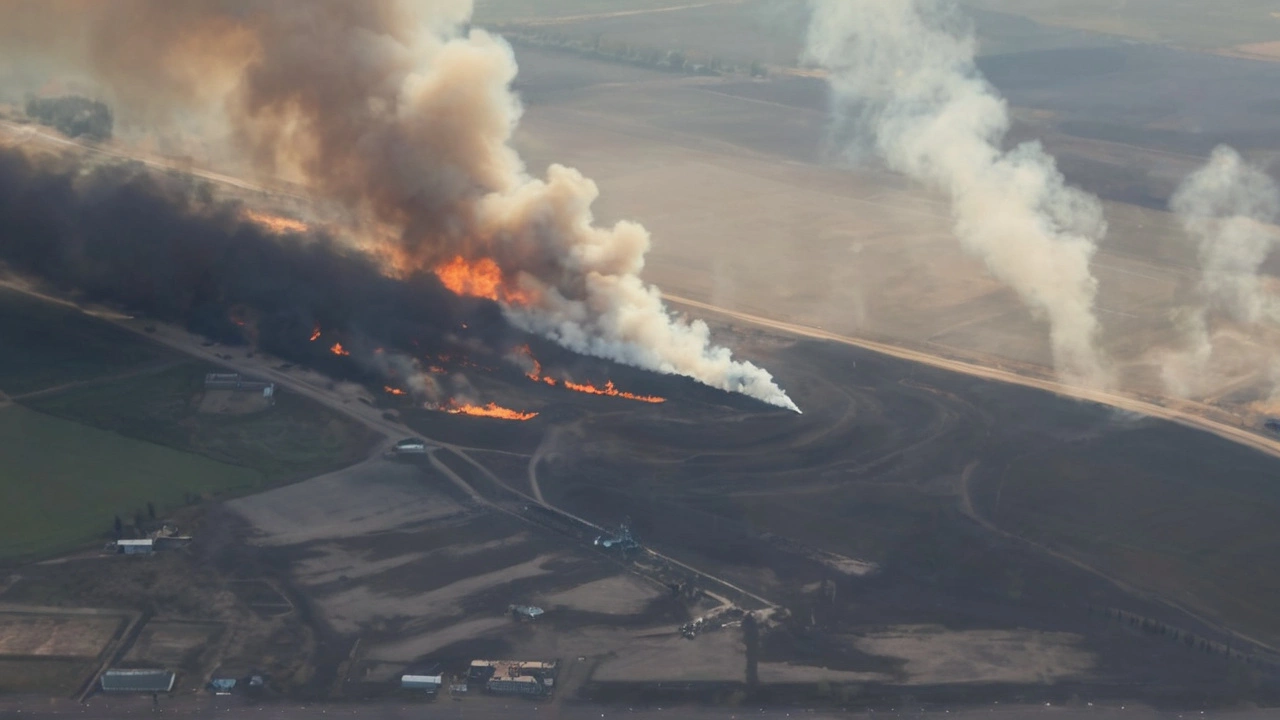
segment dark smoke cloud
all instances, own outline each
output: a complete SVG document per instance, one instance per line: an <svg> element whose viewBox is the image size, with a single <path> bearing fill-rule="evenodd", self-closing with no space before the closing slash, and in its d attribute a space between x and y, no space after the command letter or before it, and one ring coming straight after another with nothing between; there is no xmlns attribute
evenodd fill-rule
<svg viewBox="0 0 1280 720"><path fill-rule="evenodd" d="M240 204L216 197L209 186L174 175L159 175L133 164L86 168L76 162L44 156L34 158L12 149L0 149L0 264L21 275L40 279L53 289L87 302L106 303L173 323L230 344L254 340L259 348L286 359L322 365L338 373L356 371L350 362L327 357L327 347L337 339L352 349L371 377L399 367L402 374L410 368L407 361L374 357L374 347L420 356L442 350L464 322L470 335L497 349L518 341L524 336L505 323L496 304L453 296L430 274L403 280L389 279L371 258L319 232L278 236L245 219ZM323 327L323 342L308 342L315 325Z"/></svg>

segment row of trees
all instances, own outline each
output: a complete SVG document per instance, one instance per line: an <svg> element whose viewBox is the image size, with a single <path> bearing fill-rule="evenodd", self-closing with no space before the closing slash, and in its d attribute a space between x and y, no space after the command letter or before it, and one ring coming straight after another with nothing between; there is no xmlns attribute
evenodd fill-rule
<svg viewBox="0 0 1280 720"><path fill-rule="evenodd" d="M1235 660L1274 672L1280 671L1274 662L1251 653L1232 648L1230 644L1220 643L1166 624L1157 620L1111 608L1098 608L1089 605L1089 614L1098 614L1134 629L1150 635L1158 635L1183 644L1189 648L1213 655L1220 655L1229 660Z"/></svg>
<svg viewBox="0 0 1280 720"><path fill-rule="evenodd" d="M666 71L708 75L741 74L753 77L767 77L768 69L760 62L740 63L727 62L717 56L675 49L664 49L630 44L624 41L605 39L598 35L588 39L558 32L523 28L512 28L501 31L503 35L511 44L542 48L551 48L568 51L591 58L619 62Z"/></svg>
<svg viewBox="0 0 1280 720"><path fill-rule="evenodd" d="M111 137L113 130L113 116L109 107L104 103L76 95L29 99L26 105L26 115L42 124L53 127L68 137L84 136L96 140L105 140Z"/></svg>
<svg viewBox="0 0 1280 720"><path fill-rule="evenodd" d="M135 511L131 527L134 534L140 537L145 534L144 527L148 521L154 522L157 518L155 504L149 501L146 504L146 511L145 516L142 510ZM114 515L113 530L115 539L119 540L124 536L125 528L125 524L119 515Z"/></svg>

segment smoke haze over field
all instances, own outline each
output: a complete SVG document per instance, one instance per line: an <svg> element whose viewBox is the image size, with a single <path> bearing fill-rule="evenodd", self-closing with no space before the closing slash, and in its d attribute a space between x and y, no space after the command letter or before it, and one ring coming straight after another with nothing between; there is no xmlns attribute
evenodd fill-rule
<svg viewBox="0 0 1280 720"><path fill-rule="evenodd" d="M873 150L891 168L945 192L950 196L956 236L967 250L983 259L994 276L1014 289L1032 312L1048 320L1053 360L1060 375L1072 382L1101 387L1111 384L1108 364L1099 347L1099 326L1094 307L1097 285L1089 264L1106 229L1099 202L1090 195L1067 186L1053 159L1036 143L1027 143L1005 152L1000 146L1011 124L1006 104L976 69L974 34L950 3L933 0L812 0L813 12L807 42L806 59L827 69L835 118L834 135L851 157Z"/></svg>
<svg viewBox="0 0 1280 720"><path fill-rule="evenodd" d="M741 392L779 407L796 408L769 373L712 344L706 324L679 320L668 312L657 289L639 278L650 241L644 227L628 222L598 228L590 211L598 188L577 171L553 164L544 177L530 176L509 143L522 109L509 88L517 69L507 43L481 30L464 30L472 9L470 0L435 0L413 4L395 0L275 2L268 0L122 0L108 4L87 0L21 0L0 5L0 60L91 78L117 103L117 119L155 121L214 112L226 121L235 150L263 175L297 181L321 198L337 202L352 212L368 250L400 278L429 272L456 258L494 260L502 273L509 320L575 351L661 372L684 375L723 390Z"/></svg>
<svg viewBox="0 0 1280 720"><path fill-rule="evenodd" d="M1201 270L1198 303L1184 312L1181 318L1187 347L1183 352L1171 354L1164 367L1164 378L1171 392L1182 396L1194 394L1215 356L1214 336L1210 327L1211 316L1216 313L1247 326L1280 319L1280 301L1264 288L1259 268L1280 242L1280 234L1274 224L1280 215L1280 188L1268 174L1248 164L1233 148L1222 146L1215 149L1207 163L1183 181L1169 204L1197 246Z"/></svg>

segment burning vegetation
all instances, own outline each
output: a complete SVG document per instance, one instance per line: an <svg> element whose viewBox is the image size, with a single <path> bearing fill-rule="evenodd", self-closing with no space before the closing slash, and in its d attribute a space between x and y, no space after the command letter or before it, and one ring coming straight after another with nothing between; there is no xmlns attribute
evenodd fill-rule
<svg viewBox="0 0 1280 720"><path fill-rule="evenodd" d="M329 351L336 356L349 356L351 353L343 347L340 342L336 342L330 347Z"/></svg>
<svg viewBox="0 0 1280 720"><path fill-rule="evenodd" d="M708 325L676 316L640 275L651 238L634 221L599 226L590 211L600 189L577 170L552 163L541 176L530 175L512 144L521 105L511 86L518 70L506 41L471 24L471 2L198 2L134 0L96 3L48 1L0 5L0 57L33 70L32 81L57 82L62 74L95 84L124 107L145 103L157 116L192 117L226 129L227 144L212 148L230 164L289 179L311 198L343 212L334 227L365 239L353 245L298 220L219 203L213 195L175 181L171 189L141 179L132 188L102 181L108 174L137 179L144 170L123 164L95 173L73 174L51 162L12 169L32 180L35 193L66 196L102 184L106 193L84 195L86 234L67 226L68 202L28 202L23 183L8 183L0 161L0 197L13 199L10 215L59 214L48 226L18 217L11 225L25 230L0 250L6 264L101 300L182 315L230 337L224 315L207 321L207 299L235 295L263 317L267 349L305 355L272 334L286 330L294 341L306 335L297 318L321 319L341 337L360 337L390 345L410 315L432 329L457 328L460 318L440 311L459 296L491 299L502 307L480 308L473 301L455 304L491 340L511 326L577 353L690 378L725 391L743 393L778 407L799 411L768 372L713 343ZM150 283L107 284L112 273L82 270L58 253L58 243L138 244L129 235L164 238L152 250L168 277ZM139 199L150 202L146 212L123 213L116 223L103 222L116 208ZM279 290L285 272L308 280L297 295ZM165 63L132 63L140 45ZM157 217L178 221L182 234L156 228ZM167 288L173 284L187 305L174 310ZM135 278L136 258L116 252L131 265L119 278ZM203 278L195 289L170 281L174 278ZM173 73L172 67L201 67L201 73ZM55 238L27 239L34 227ZM342 287L342 298L314 290ZM65 174L72 179L65 187L49 180ZM313 306L297 313L284 306L303 303ZM232 254L207 249L210 239Z"/></svg>
<svg viewBox="0 0 1280 720"><path fill-rule="evenodd" d="M465 403L457 403L453 401L449 401L438 408L442 411L453 414L461 414L498 419L517 421L528 421L540 414L536 412L522 412L502 407L492 402L482 406Z"/></svg>
<svg viewBox="0 0 1280 720"><path fill-rule="evenodd" d="M654 404L663 403L667 400L659 396L643 395L618 390L612 381L607 381L603 388L587 383L577 383L566 379L560 380L543 374L541 363L536 358L527 344L516 349L516 355L531 367L525 372L526 377L536 382L541 382L554 387L563 387L568 390L590 394L614 397Z"/></svg>
<svg viewBox="0 0 1280 720"><path fill-rule="evenodd" d="M653 404L664 403L666 399L658 396L640 395L618 390L612 381L607 381L604 387L598 387L584 383L576 383L566 380L562 383L567 389L583 393L615 397Z"/></svg>
<svg viewBox="0 0 1280 720"><path fill-rule="evenodd" d="M457 295L483 298L501 302L510 305L528 305L533 302L529 294L516 287L505 278L501 269L493 259L485 258L471 262L459 255L448 262L436 268L434 272L444 286Z"/></svg>
<svg viewBox="0 0 1280 720"><path fill-rule="evenodd" d="M245 210L243 214L245 219L274 234L297 233L307 233L310 229L308 224L299 220L252 210Z"/></svg>

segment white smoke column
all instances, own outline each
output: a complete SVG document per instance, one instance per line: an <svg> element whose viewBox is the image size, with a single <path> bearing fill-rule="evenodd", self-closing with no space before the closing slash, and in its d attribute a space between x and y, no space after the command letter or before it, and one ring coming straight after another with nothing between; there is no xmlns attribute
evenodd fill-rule
<svg viewBox="0 0 1280 720"><path fill-rule="evenodd" d="M1263 288L1259 268L1280 242L1280 237L1274 224L1280 213L1280 189L1270 175L1246 163L1237 151L1227 146L1218 146L1204 166L1183 180L1169 203L1189 235L1197 242L1201 276L1198 287L1199 302L1184 311L1178 324L1184 336L1185 350L1165 355L1162 371L1167 388L1174 394L1185 398L1202 390L1216 349L1209 325L1210 313L1219 313L1239 323L1252 326L1264 321L1280 319L1280 302Z"/></svg>
<svg viewBox="0 0 1280 720"><path fill-rule="evenodd" d="M1263 289L1258 270L1280 239L1274 224L1280 213L1280 189L1272 178L1260 169L1247 164L1235 150L1225 145L1214 150L1205 166L1186 178L1174 194L1170 205L1187 231L1198 243L1202 275L1200 287L1206 303L1213 309L1221 310L1238 322L1252 324L1277 317L1277 301Z"/></svg>
<svg viewBox="0 0 1280 720"><path fill-rule="evenodd" d="M891 168L950 195L956 235L967 250L983 259L994 276L1014 289L1032 311L1048 319L1053 360L1060 376L1071 382L1101 387L1110 384L1106 364L1098 346L1099 324L1094 311L1097 284L1089 265L1105 228L1100 205L1092 196L1066 185L1052 158L1036 143L1027 143L1007 152L1000 149L1010 123L1005 102L977 71L973 33L962 25L950 4L928 0L812 0L813 14L807 40L806 57L827 70L838 128L863 136L847 146L851 152L867 141Z"/></svg>
<svg viewBox="0 0 1280 720"><path fill-rule="evenodd" d="M571 350L662 373L682 375L723 390L745 394L776 406L800 412L767 371L749 362L733 360L729 349L712 344L708 326L698 319L690 322L674 318L665 306L658 289L639 278L650 243L649 233L637 223L621 222L610 228L595 227L590 208L599 193L595 184L575 170L553 164L545 181L521 176L509 191L486 196L478 208L480 236L502 238L505 243L520 248L540 247L540 256L555 259L558 275L574 279L569 283L547 283L531 273L521 273L522 285L532 291L533 305L505 305L507 317L519 326L542 335ZM501 247L494 254L504 256Z"/></svg>

